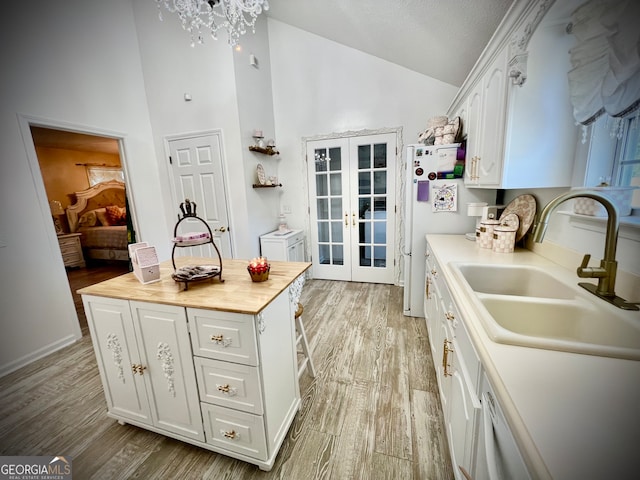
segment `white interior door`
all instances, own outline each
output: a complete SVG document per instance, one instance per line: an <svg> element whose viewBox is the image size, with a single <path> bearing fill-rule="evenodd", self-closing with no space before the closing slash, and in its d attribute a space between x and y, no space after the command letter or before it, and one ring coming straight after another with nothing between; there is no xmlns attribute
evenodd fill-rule
<svg viewBox="0 0 640 480"><path fill-rule="evenodd" d="M213 132L207 134L171 139L168 143L172 179L174 190L175 214L177 223L180 203L187 199L196 203L196 214L207 223L211 229L216 244L223 258L232 258L233 254L230 237L226 185L224 180L221 132ZM176 255L216 256L210 243L202 246L176 249ZM180 224L181 233L188 231L202 231L202 225L196 220L186 220Z"/></svg>
<svg viewBox="0 0 640 480"><path fill-rule="evenodd" d="M312 263L315 278L378 283L393 283L394 270L395 218L395 182L396 138L394 133L312 141L307 143L308 174L309 178Z"/></svg>

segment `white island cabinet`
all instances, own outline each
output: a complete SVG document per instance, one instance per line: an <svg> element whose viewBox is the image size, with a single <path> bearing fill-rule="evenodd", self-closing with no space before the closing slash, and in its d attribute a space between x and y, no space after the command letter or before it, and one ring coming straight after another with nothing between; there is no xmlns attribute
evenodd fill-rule
<svg viewBox="0 0 640 480"><path fill-rule="evenodd" d="M82 296L105 393L110 416L126 421L139 422L183 436L203 441L204 437L197 396L197 390L186 317L184 308L172 306L92 296Z"/></svg>
<svg viewBox="0 0 640 480"><path fill-rule="evenodd" d="M203 282L183 291L171 278L171 262L161 263L161 281L143 285L131 273L79 290L82 296L107 403L108 415L123 424L128 423L254 464L267 471L271 469L300 404L292 304L299 289L295 284L311 264L299 262L271 262L271 279L260 283L252 282L246 270L247 261L225 260L222 273L223 281ZM181 257L180 264L205 264L211 260Z"/></svg>

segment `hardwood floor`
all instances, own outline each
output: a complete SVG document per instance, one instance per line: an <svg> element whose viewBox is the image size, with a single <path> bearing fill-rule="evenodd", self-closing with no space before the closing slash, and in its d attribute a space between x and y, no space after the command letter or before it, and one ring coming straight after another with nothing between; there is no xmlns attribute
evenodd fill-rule
<svg viewBox="0 0 640 480"><path fill-rule="evenodd" d="M94 354L88 333L77 343L0 379L0 455L64 455L72 457L74 478L81 479L305 479L453 479L432 359L424 320L402 316L402 288L386 285L310 280L305 285L301 300L305 304L304 321L317 373L313 379L306 372L301 378L302 405L270 472L262 472L257 467L129 425L122 426L106 416L106 405Z"/></svg>

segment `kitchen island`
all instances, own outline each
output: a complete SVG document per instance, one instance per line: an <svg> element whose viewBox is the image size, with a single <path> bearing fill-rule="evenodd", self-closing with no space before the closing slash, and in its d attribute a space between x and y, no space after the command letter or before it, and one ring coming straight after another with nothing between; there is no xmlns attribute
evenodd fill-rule
<svg viewBox="0 0 640 480"><path fill-rule="evenodd" d="M254 464L267 471L271 469L279 449L300 405L294 326L295 303L300 293L304 273L311 265L304 262L272 262L269 280L252 283L245 260L223 260L222 278L192 283L186 291L172 279L173 268L170 261L160 264L160 281L144 285L131 273L80 289L107 402L108 415L123 424L127 423ZM210 258L177 257L176 266L210 264Z"/></svg>
<svg viewBox="0 0 640 480"><path fill-rule="evenodd" d="M435 277L434 283L443 281L452 299L444 298L443 324L447 324L445 347L452 356L466 355L467 367L458 372L455 361L437 368L454 379L458 373L468 383L471 396L480 396L482 377L487 376L532 479L567 479L636 478L640 463L637 453L640 436L640 361L635 360L499 343L492 339L479 319L483 314L481 304L460 281L453 271L453 265L459 262L507 266L529 266L542 269L564 284L575 286L576 294L590 299L590 294L577 287L578 279L574 269L554 262L529 250L520 248L511 254L496 253L478 246L459 235L427 235L427 261L435 266L427 274ZM482 428L482 418L470 416L460 432L469 439L453 442L462 445L456 463L471 472L482 460L484 449L480 449L477 456L472 453L476 445L485 441L479 433ZM438 336L438 318L427 319L430 335ZM640 312L624 313L636 328L640 328ZM569 265L579 264L579 255L565 252L570 257ZM618 314L617 309L603 302L603 311ZM474 478L485 478L476 467ZM435 297L428 288L426 297ZM609 321L605 313L600 321Z"/></svg>

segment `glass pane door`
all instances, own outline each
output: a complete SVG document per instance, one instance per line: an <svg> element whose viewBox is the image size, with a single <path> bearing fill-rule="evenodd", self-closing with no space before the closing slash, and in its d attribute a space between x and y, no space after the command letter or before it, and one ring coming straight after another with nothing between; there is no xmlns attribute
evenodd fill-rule
<svg viewBox="0 0 640 480"><path fill-rule="evenodd" d="M350 232L348 225L350 221L348 214L349 207L348 186L348 168L345 172L345 157L348 162L347 142L343 140L329 140L308 143L307 151L309 183L312 202L310 202L311 237L311 248L314 267L314 277L339 280L349 280Z"/></svg>
<svg viewBox="0 0 640 480"><path fill-rule="evenodd" d="M395 179L396 135L392 133L376 135L312 141L307 142L307 167L309 186L310 239L314 278L383 283L394 283L395 227Z"/></svg>
<svg viewBox="0 0 640 480"><path fill-rule="evenodd" d="M352 138L351 155L352 170L355 174L351 184L357 208L357 235L352 249L355 262L352 269L352 280L359 281L393 283L394 235L395 224L394 220L395 190L393 181L395 164L395 135L387 134Z"/></svg>

